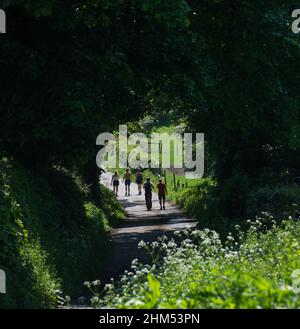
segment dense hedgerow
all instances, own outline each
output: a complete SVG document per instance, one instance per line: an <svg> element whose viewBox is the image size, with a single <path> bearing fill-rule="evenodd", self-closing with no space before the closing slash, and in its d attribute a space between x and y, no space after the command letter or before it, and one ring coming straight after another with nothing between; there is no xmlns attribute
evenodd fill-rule
<svg viewBox="0 0 300 329"><path fill-rule="evenodd" d="M135 260L132 265L131 271L124 274L120 282L107 285L102 293L98 291L100 282L86 283L95 293L92 302L96 307L103 306L117 308L296 308L300 307L300 295L295 288L292 275L295 270L300 268L300 223L291 220L283 222L281 226L276 225L272 219L268 218L268 224L264 224L264 219L258 219L250 224L248 231L244 233L236 226L237 234L229 234L225 242L221 242L218 233L209 229L192 231L186 230L176 233L176 238L168 240L165 236L152 244L141 242L140 246L144 247L152 257L153 261L152 265L144 265Z"/></svg>
<svg viewBox="0 0 300 329"><path fill-rule="evenodd" d="M285 185L265 186L261 187L254 191L250 193L247 199L246 215L251 218L257 214L262 211L271 213L275 218L286 218L289 216L294 217L299 216L300 196L300 189L299 185L294 184Z"/></svg>
<svg viewBox="0 0 300 329"><path fill-rule="evenodd" d="M245 228L245 218L254 218L264 213L270 213L277 222L289 217L296 218L300 216L300 186L296 184L259 185L255 186L251 185L248 179L243 175L236 175L231 178L220 188L213 179L205 178L195 185L175 192L171 192L169 197L198 221L198 228L202 229L207 228L213 229L219 232L222 238L238 224Z"/></svg>
<svg viewBox="0 0 300 329"><path fill-rule="evenodd" d="M0 268L5 270L7 277L7 294L0 294L0 308L47 308L56 306L62 294L77 298L83 289L82 282L86 279L92 279L99 276L110 254L109 233L112 224L125 217L125 213L114 197L112 193L102 187L100 199L104 201L102 205L96 205L91 197L89 188L83 184L80 178L62 170L55 169L50 173L43 175L39 173L33 173L7 160L1 160L0 165Z"/></svg>

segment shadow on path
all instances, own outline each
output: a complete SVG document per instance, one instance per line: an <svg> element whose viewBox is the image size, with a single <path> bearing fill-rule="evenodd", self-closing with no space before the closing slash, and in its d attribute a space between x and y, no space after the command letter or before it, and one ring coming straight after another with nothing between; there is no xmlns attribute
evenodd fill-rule
<svg viewBox="0 0 300 329"><path fill-rule="evenodd" d="M195 227L196 223L194 219L188 218L184 212L172 203L166 201L166 210L160 210L157 193L153 193L153 210L147 212L143 195L138 195L137 185L134 183L131 184L131 196L125 196L125 186L120 182L118 200L124 207L127 213L127 221L112 230L112 254L110 262L101 277L102 281L109 282L111 278L117 279L122 275L125 270L130 268L130 265L133 259L137 258L143 261L148 261L143 251L138 248L138 244L141 240L148 241L155 241L159 236L164 235L171 236L174 231L186 228ZM111 173L104 173L101 178L101 184L111 189Z"/></svg>

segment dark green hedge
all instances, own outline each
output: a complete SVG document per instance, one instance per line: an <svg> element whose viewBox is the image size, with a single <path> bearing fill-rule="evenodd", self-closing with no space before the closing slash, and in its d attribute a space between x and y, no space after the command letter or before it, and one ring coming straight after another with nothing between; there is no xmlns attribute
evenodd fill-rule
<svg viewBox="0 0 300 329"><path fill-rule="evenodd" d="M32 173L6 160L2 160L0 168L0 265L7 273L7 294L0 296L0 308L26 308L55 307L57 302L58 289L65 295L78 296L81 292L83 281L98 278L109 254L109 232L111 223L124 218L124 213L120 206L113 199L113 195L107 190L101 187L99 200L103 200L103 205L95 205L92 200L89 188L83 184L80 178L63 170L55 169L46 173Z"/></svg>

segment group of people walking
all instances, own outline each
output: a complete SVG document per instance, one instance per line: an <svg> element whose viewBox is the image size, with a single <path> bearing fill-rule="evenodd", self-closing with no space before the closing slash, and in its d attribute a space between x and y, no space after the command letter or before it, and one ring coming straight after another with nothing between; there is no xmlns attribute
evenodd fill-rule
<svg viewBox="0 0 300 329"><path fill-rule="evenodd" d="M138 169L135 175L135 181L138 187L138 194L141 195L142 193L142 186L145 192L145 198L147 210L152 210L152 193L154 186L149 176L146 179L146 181L143 186L143 175L141 169ZM160 177L157 187L160 207L161 210L165 210L165 203L167 192L166 185ZM132 174L130 170L126 168L122 181L125 185L125 196L131 196L130 186L132 181ZM119 190L120 181L120 177L117 170L113 175L111 180L111 184L113 187L113 191L116 196L118 196Z"/></svg>

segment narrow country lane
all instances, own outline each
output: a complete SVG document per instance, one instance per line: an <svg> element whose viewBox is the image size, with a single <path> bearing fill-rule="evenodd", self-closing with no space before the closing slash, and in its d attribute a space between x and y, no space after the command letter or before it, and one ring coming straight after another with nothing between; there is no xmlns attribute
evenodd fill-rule
<svg viewBox="0 0 300 329"><path fill-rule="evenodd" d="M137 184L131 183L131 196L125 196L125 186L120 182L118 199L124 207L128 215L126 222L112 230L112 255L111 260L102 276L102 280L109 281L111 277L117 279L125 270L130 268L131 261L136 258L146 260L144 252L137 248L140 240L149 241L155 241L160 235L170 235L175 231L189 227L193 227L197 224L193 219L189 218L180 208L170 202L166 202L166 210L160 210L157 193L153 193L153 211L147 211L145 204L144 195L138 195ZM101 179L101 184L111 189L111 173L103 173Z"/></svg>

